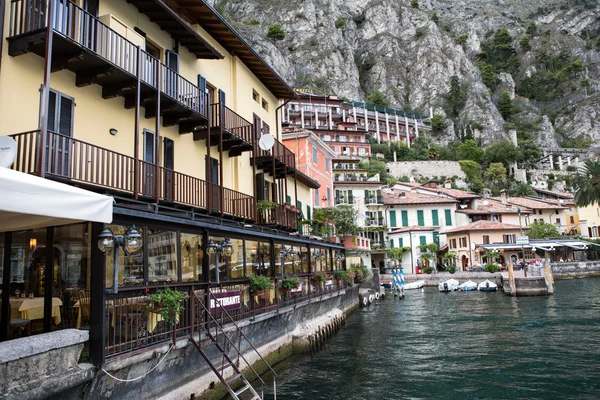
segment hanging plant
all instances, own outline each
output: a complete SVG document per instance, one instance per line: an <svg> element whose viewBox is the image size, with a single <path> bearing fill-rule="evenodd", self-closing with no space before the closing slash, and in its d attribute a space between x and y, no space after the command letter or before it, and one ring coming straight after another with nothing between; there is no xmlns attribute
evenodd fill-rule
<svg viewBox="0 0 600 400"><path fill-rule="evenodd" d="M148 295L149 301L147 309L160 315L167 324L171 326L176 324L179 319L179 315L184 309L183 303L188 297L187 293L174 290L167 288L167 289L158 291L152 294Z"/></svg>

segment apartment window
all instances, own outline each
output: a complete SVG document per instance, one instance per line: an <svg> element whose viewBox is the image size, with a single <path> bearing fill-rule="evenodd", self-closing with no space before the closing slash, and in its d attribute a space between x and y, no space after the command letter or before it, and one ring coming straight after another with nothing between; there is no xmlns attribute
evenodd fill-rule
<svg viewBox="0 0 600 400"><path fill-rule="evenodd" d="M451 239L450 242L450 247L451 249L455 249L457 246L457 244L456 239Z"/></svg>
<svg viewBox="0 0 600 400"><path fill-rule="evenodd" d="M329 135L324 135L323 137L323 141L331 141L331 136Z"/></svg>
<svg viewBox="0 0 600 400"><path fill-rule="evenodd" d="M365 148L359 148L358 151L358 155L361 156L366 156L366 152Z"/></svg>
<svg viewBox="0 0 600 400"><path fill-rule="evenodd" d="M319 189L317 188L314 193L315 193L315 199L314 203L316 207L318 207L320 206Z"/></svg>
<svg viewBox="0 0 600 400"><path fill-rule="evenodd" d="M542 215L542 210L538 210L539 215Z"/></svg>
<svg viewBox="0 0 600 400"><path fill-rule="evenodd" d="M331 188L329 187L326 188L327 194L327 206L330 207L331 207Z"/></svg>
<svg viewBox="0 0 600 400"><path fill-rule="evenodd" d="M482 235L482 238L483 244L489 244L490 242L490 240L489 235Z"/></svg>
<svg viewBox="0 0 600 400"><path fill-rule="evenodd" d="M263 122L263 134L270 134L270 127L267 123Z"/></svg>
<svg viewBox="0 0 600 400"><path fill-rule="evenodd" d="M446 209L445 212L445 220L446 226L452 226L452 210L448 209Z"/></svg>
<svg viewBox="0 0 600 400"><path fill-rule="evenodd" d="M438 210L432 210L432 223L434 226L438 226L439 225L439 221Z"/></svg>
<svg viewBox="0 0 600 400"><path fill-rule="evenodd" d="M325 171L328 172L330 171L329 158L327 157L325 157Z"/></svg>
<svg viewBox="0 0 600 400"><path fill-rule="evenodd" d="M516 243L516 235L514 234L511 235L509 234L505 235L503 235L503 242L506 243Z"/></svg>
<svg viewBox="0 0 600 400"><path fill-rule="evenodd" d="M402 221L402 226L404 227L408 226L408 212L407 210L403 210L401 211Z"/></svg>
<svg viewBox="0 0 600 400"><path fill-rule="evenodd" d="M559 224L560 226L561 222L560 218L556 218L556 224Z"/></svg>
<svg viewBox="0 0 600 400"><path fill-rule="evenodd" d="M339 136L338 139L339 142L346 142L347 140L346 136Z"/></svg>
<svg viewBox="0 0 600 400"><path fill-rule="evenodd" d="M418 226L424 226L424 211L422 210L417 210L417 214Z"/></svg>
<svg viewBox="0 0 600 400"><path fill-rule="evenodd" d="M316 146L313 145L312 148L312 155L313 163L316 165L318 165L318 151L316 147Z"/></svg>
<svg viewBox="0 0 600 400"><path fill-rule="evenodd" d="M466 248L467 246L467 238L465 237L461 237L459 240L460 247L462 248Z"/></svg>
<svg viewBox="0 0 600 400"><path fill-rule="evenodd" d="M252 92L252 97L255 102L259 103L260 99L259 93L254 90Z"/></svg>
<svg viewBox="0 0 600 400"><path fill-rule="evenodd" d="M74 99L59 92L52 90L49 91L48 118L47 124L48 126L48 130L52 131L71 137L72 133L74 109Z"/></svg>
<svg viewBox="0 0 600 400"><path fill-rule="evenodd" d="M267 111L268 111L268 102L266 102L263 98L261 105L262 103L262 108Z"/></svg>
<svg viewBox="0 0 600 400"><path fill-rule="evenodd" d="M426 243L426 236L420 236L419 239L420 245L425 245Z"/></svg>
<svg viewBox="0 0 600 400"><path fill-rule="evenodd" d="M395 228L397 226L396 217L396 211L393 211L393 210L389 212L390 220L390 226L391 228Z"/></svg>
<svg viewBox="0 0 600 400"><path fill-rule="evenodd" d="M570 224L574 224L575 222L574 216L570 216L569 218L570 222Z"/></svg>
<svg viewBox="0 0 600 400"><path fill-rule="evenodd" d="M389 243L390 245L390 249L393 249L394 247L394 240L392 239L391 238Z"/></svg>

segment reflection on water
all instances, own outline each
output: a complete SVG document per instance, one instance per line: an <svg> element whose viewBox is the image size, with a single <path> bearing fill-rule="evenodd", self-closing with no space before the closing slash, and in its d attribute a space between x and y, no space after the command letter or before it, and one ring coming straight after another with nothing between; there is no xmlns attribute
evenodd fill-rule
<svg viewBox="0 0 600 400"><path fill-rule="evenodd" d="M473 292L442 294L433 289L408 292L406 299L402 301L389 297L378 305L351 313L345 328L329 343L327 349L315 355L294 357L281 365L278 381L278 399L581 399L600 399L600 279L577 279L557 282L555 297L512 298L500 293L483 293Z"/></svg>

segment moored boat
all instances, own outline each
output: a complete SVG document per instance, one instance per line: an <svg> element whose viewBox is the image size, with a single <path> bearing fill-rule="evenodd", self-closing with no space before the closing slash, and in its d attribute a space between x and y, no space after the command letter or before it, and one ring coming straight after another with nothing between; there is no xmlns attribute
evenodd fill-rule
<svg viewBox="0 0 600 400"><path fill-rule="evenodd" d="M478 290L488 292L497 291L497 285L493 282L489 280L485 280L478 285Z"/></svg>
<svg viewBox="0 0 600 400"><path fill-rule="evenodd" d="M404 285L404 289L407 290L415 289L419 289L423 287L425 283L425 281L421 279L411 283L407 283Z"/></svg>
<svg viewBox="0 0 600 400"><path fill-rule="evenodd" d="M439 283L438 287L440 292L448 292L455 291L458 289L459 281L455 279L449 279L447 280Z"/></svg>
<svg viewBox="0 0 600 400"><path fill-rule="evenodd" d="M380 285L381 286L385 288L391 288L392 286L392 281L390 280L381 280Z"/></svg>
<svg viewBox="0 0 600 400"><path fill-rule="evenodd" d="M459 291L476 291L477 289L477 283L474 282L470 280L467 280L467 281L463 283L458 286Z"/></svg>

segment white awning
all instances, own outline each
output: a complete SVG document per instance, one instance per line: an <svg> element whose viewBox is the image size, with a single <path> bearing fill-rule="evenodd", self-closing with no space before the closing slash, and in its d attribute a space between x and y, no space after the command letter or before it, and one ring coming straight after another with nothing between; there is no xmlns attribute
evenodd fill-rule
<svg viewBox="0 0 600 400"><path fill-rule="evenodd" d="M68 224L85 221L108 223L112 222L113 204L113 198L68 185L15 171L7 168L0 167L0 232L14 231Z"/></svg>

